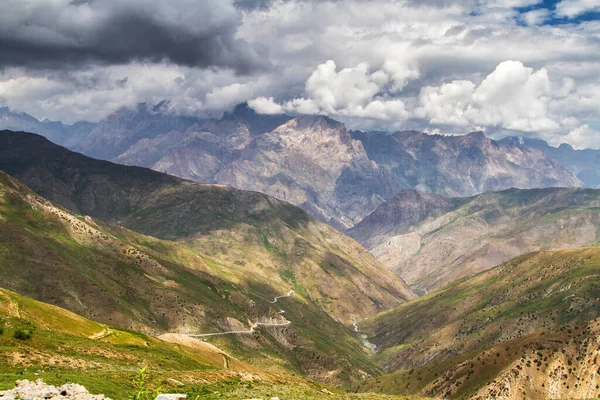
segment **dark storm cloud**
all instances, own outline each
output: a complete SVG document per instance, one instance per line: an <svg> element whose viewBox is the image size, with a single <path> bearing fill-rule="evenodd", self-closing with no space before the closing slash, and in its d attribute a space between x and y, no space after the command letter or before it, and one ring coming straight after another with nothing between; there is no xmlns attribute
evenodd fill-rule
<svg viewBox="0 0 600 400"><path fill-rule="evenodd" d="M0 67L13 66L22 66L34 68L54 68L75 67L90 63L109 64L123 64L136 60L159 62L167 60L179 65L204 68L213 67L228 67L242 74L268 68L269 62L261 51L235 36L240 20L239 12L231 5L222 5L215 1L193 2L186 0L170 1L168 5L146 1L83 1L58 3L42 1L31 2L30 7L22 6L26 11L10 10L17 18L4 22L0 16ZM20 3L9 0L0 4L0 14L9 12L4 7L19 7Z"/></svg>
<svg viewBox="0 0 600 400"><path fill-rule="evenodd" d="M271 0L235 0L235 6L243 10L248 10L246 11L261 9L268 9L271 3Z"/></svg>

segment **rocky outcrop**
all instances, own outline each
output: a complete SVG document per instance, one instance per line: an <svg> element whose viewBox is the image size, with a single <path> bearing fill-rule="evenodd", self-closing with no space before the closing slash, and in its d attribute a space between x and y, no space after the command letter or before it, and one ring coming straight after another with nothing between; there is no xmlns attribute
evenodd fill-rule
<svg viewBox="0 0 600 400"><path fill-rule="evenodd" d="M80 385L72 383L68 383L59 387L45 384L40 378L33 382L26 380L19 380L15 382L15 388L7 391L0 391L0 399L5 400L15 400L20 399L37 400L52 399L75 400L111 400L103 395L91 395L86 388Z"/></svg>

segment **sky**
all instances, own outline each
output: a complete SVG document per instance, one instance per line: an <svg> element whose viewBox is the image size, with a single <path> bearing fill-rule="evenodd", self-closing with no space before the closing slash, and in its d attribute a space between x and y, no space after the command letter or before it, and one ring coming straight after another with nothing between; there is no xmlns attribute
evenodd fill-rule
<svg viewBox="0 0 600 400"><path fill-rule="evenodd" d="M141 102L157 103L169 99L169 112L213 118L245 101L259 113L322 114L344 122L352 129L396 131L414 129L431 133L462 134L479 130L494 138L515 135L547 140L552 146L567 142L576 148L600 148L600 0L200 0L1 0L0 5L0 105L35 116L71 123L81 120L98 121L121 107L132 107Z"/></svg>

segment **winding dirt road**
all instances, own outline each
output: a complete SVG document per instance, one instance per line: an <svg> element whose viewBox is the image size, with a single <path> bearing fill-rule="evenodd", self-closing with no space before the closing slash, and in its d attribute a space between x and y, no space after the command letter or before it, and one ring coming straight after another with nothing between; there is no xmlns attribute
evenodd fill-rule
<svg viewBox="0 0 600 400"><path fill-rule="evenodd" d="M260 326L275 327L283 327L291 325L291 321L287 320L285 322L279 323L270 323L256 322L251 326L249 330L244 330L230 331L211 333L189 334L184 335L195 338L199 338L217 336L233 334L250 334L254 333L256 329ZM283 295L275 297L270 303L273 304L277 303L279 299L289 297L291 297L295 292L294 290L290 290L289 292ZM279 313L283 315L285 311L281 309Z"/></svg>

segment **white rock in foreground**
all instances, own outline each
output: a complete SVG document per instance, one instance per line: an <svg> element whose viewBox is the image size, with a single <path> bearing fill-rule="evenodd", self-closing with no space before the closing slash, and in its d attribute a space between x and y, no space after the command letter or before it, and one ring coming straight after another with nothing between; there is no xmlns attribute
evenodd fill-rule
<svg viewBox="0 0 600 400"><path fill-rule="evenodd" d="M111 400L103 395L93 395L88 392L86 388L78 384L68 383L59 387L45 384L43 380L39 379L34 382L27 380L20 380L16 381L14 389L6 391L0 391L0 400L17 400L15 399L32 400L58 399L79 400Z"/></svg>

